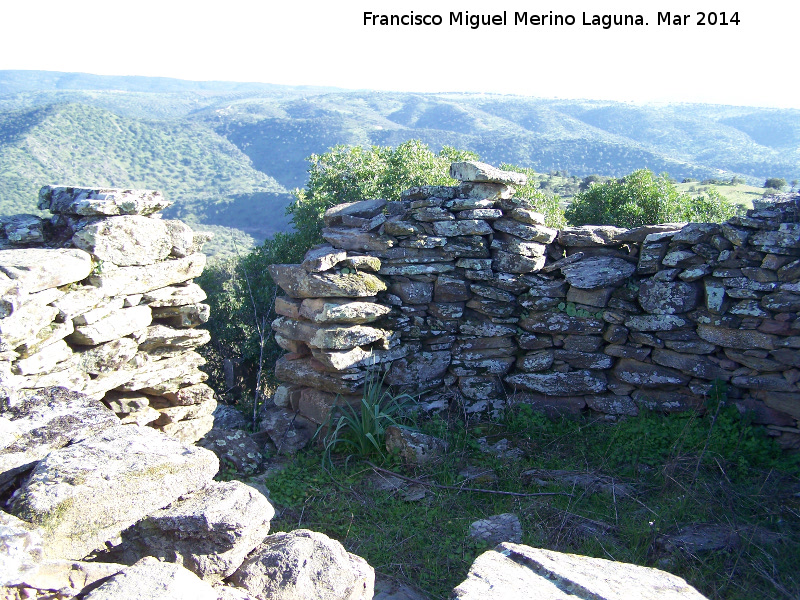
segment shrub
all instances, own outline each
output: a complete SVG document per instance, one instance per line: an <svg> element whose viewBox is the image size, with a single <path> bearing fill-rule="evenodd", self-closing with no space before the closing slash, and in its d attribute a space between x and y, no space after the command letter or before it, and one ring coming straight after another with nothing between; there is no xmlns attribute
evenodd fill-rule
<svg viewBox="0 0 800 600"><path fill-rule="evenodd" d="M703 195L695 197L680 193L666 175L656 176L649 170L643 169L634 172L624 178L592 186L587 190L576 195L572 203L566 210L566 217L571 225L612 225L629 228L667 222L720 222L738 213L736 207L712 188Z"/></svg>

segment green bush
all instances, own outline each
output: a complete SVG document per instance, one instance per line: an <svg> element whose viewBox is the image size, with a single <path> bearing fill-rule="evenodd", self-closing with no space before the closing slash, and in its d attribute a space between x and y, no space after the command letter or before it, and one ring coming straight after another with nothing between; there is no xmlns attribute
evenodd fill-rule
<svg viewBox="0 0 800 600"><path fill-rule="evenodd" d="M629 228L652 224L671 222L718 222L726 220L737 213L737 207L711 187L704 195L694 197L680 193L666 175L656 176L649 170L643 169L634 172L624 178L594 185L585 191L578 193L566 211L566 217L571 225L612 225Z"/></svg>

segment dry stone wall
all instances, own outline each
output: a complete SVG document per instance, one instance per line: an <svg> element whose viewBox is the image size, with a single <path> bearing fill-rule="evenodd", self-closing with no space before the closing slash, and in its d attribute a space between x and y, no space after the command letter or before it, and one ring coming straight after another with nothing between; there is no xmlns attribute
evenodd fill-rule
<svg viewBox="0 0 800 600"><path fill-rule="evenodd" d="M454 163L450 173L461 185L416 187L406 191L400 201L368 200L334 207L325 214L324 244L309 251L301 265L272 265L271 276L287 294L276 301L277 318L273 324L276 340L288 352L276 365L276 377L282 382L274 401L322 424L336 403L356 402L368 377L385 375L385 383L420 392L427 407L442 407L458 396L468 412L497 411L510 403L525 402L552 413L594 411L612 418L637 414L642 407L663 412L702 408L715 380L726 382L728 397L788 447L800 447L800 319L800 194L786 195L756 202L755 208L722 224L664 224L628 229L606 226L571 227L559 231L545 226L543 217L514 196L514 185L524 184L524 176L479 163Z"/></svg>
<svg viewBox="0 0 800 600"><path fill-rule="evenodd" d="M181 221L160 219L159 211L170 205L158 191L46 187L40 192L39 207L54 214L50 220L27 214L6 218L0 224L0 385L18 389L40 389L56 385L100 399L127 423L148 424L184 441L194 442L211 429L216 405L212 390L203 383L207 376L198 369L205 361L194 349L209 341L209 332L195 328L210 318L204 291L191 280L202 273L206 257L199 251L209 234L197 233Z"/></svg>

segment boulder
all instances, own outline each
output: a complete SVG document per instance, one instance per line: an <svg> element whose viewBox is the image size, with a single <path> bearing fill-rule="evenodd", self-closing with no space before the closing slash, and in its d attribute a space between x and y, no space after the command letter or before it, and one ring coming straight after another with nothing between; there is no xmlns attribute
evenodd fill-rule
<svg viewBox="0 0 800 600"><path fill-rule="evenodd" d="M217 414L215 410L214 421L214 427L198 441L197 445L212 451L217 455L222 465L234 468L238 473L253 474L260 470L263 464L264 458L259 445L243 429L224 429L218 428ZM243 417L238 411L232 410L238 414ZM217 408L231 408L221 406Z"/></svg>
<svg viewBox="0 0 800 600"><path fill-rule="evenodd" d="M479 556L474 562L465 580L452 591L453 600L505 600L511 598L565 599L571 597L599 600L628 600L633 597L642 600L707 600L681 578L660 570L624 563L563 553L510 543L502 543L498 547Z"/></svg>
<svg viewBox="0 0 800 600"><path fill-rule="evenodd" d="M12 513L29 522L42 527L45 557L78 559L103 546L106 541L114 538L123 530L154 510L170 504L182 495L207 485L218 470L219 462L213 452L179 443L150 428L133 425L119 425L66 447L51 451L36 467L24 486L19 489L11 504Z"/></svg>
<svg viewBox="0 0 800 600"><path fill-rule="evenodd" d="M320 533L304 530L296 530L288 533L280 533L269 536L254 550L241 566L229 579L234 585L245 589L256 597L274 600L297 600L313 598L317 600L370 600L374 593L374 571L362 558L346 552L340 543Z"/></svg>
<svg viewBox="0 0 800 600"><path fill-rule="evenodd" d="M115 557L119 554L127 564L131 564L146 556L154 556L163 561L178 563L205 580L219 580L232 574L242 563L247 555L267 537L274 509L266 498L255 489L239 481L213 482L204 488L182 496L167 507L157 510L122 533L122 547L111 554Z"/></svg>

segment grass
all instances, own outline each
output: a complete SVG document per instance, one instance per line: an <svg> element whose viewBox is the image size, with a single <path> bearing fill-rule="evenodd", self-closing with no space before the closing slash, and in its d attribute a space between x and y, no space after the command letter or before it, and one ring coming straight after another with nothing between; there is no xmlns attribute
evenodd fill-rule
<svg viewBox="0 0 800 600"><path fill-rule="evenodd" d="M439 461L424 467L401 464L397 456L385 456L380 466L423 483L413 495L405 485L386 486L387 478L357 456L333 455L332 464L322 462L322 449L314 448L293 458L286 468L265 479L277 511L272 531L310 528L340 540L349 551L361 555L378 571L418 587L431 598L447 598L452 588L463 580L473 560L488 547L468 537L469 523L495 514L514 512L521 518L524 544L661 568L683 577L711 599L796 598L800 592L796 565L800 563L800 506L797 456L787 455L729 407L719 409L713 425L711 417L687 412L667 417L648 413L613 424L597 420L551 421L521 405L496 422L466 422L453 416L422 422L422 431L448 439L451 450ZM702 552L688 548L667 551L665 542L682 527L692 523L721 525L727 530L740 532L736 543L721 549ZM612 491L524 474L532 469L570 471L604 477L620 486ZM559 492L563 495L525 497L429 487L425 483L527 493ZM481 451L482 446L506 439L519 455L515 459ZM458 474L468 465L492 473L496 480L466 480Z"/></svg>

